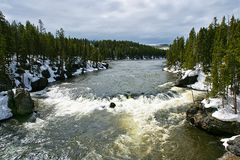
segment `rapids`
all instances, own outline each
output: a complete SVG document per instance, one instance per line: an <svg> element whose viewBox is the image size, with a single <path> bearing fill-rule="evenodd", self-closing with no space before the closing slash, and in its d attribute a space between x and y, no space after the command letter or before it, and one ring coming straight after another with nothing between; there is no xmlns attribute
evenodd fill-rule
<svg viewBox="0 0 240 160"><path fill-rule="evenodd" d="M190 90L174 87L172 82L176 80L176 76L162 71L163 60L148 60L146 61L120 61L112 62L110 70L100 71L82 75L76 78L52 85L43 91L32 93L37 106L37 110L40 115L35 123L12 120L0 123L0 159L67 159L100 160L104 159L111 160L124 159L134 160L138 159L195 160L209 160L219 158L224 152L218 138L210 135L189 125L185 120L185 112L187 108L192 102L192 94ZM202 92L194 91L194 97L203 96ZM111 101L117 105L114 109L108 108Z"/></svg>

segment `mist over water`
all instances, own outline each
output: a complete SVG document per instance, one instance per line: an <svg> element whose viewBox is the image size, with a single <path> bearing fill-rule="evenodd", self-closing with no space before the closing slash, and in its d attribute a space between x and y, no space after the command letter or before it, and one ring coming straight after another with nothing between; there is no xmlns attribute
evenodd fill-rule
<svg viewBox="0 0 240 160"><path fill-rule="evenodd" d="M0 159L95 159L170 159L210 160L218 158L223 154L224 150L218 143L218 139L190 126L185 121L185 112L189 104L192 103L192 94L190 90L173 87L173 81L176 80L176 76L162 71L162 66L163 60L150 60L146 61L122 61L112 62L109 70L101 71L79 76L80 77L50 86L46 90L32 94L35 99L40 116L35 123L26 122L22 123L13 120L6 122L0 124ZM111 101L117 105L114 109L108 108ZM194 96L200 96L204 93L194 91Z"/></svg>

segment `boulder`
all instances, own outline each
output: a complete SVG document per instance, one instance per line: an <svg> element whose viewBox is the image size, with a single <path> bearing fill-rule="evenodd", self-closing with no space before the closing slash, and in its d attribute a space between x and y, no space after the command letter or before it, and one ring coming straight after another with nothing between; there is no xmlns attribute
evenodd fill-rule
<svg viewBox="0 0 240 160"><path fill-rule="evenodd" d="M0 79L0 93L2 91L6 91L12 89L13 85L12 82L7 74L1 74Z"/></svg>
<svg viewBox="0 0 240 160"><path fill-rule="evenodd" d="M116 106L116 104L112 102L111 102L109 107L111 108L115 108Z"/></svg>
<svg viewBox="0 0 240 160"><path fill-rule="evenodd" d="M45 70L44 70L41 72L43 77L46 78L50 78L51 77L50 73L48 69L47 69Z"/></svg>
<svg viewBox="0 0 240 160"><path fill-rule="evenodd" d="M187 121L188 121L193 125L199 128L204 130L209 133L216 135L226 136L227 135L233 135L240 134L240 123L238 122L228 122L219 120L213 117L212 114L212 113L217 110L214 108L206 109L202 106L200 105L196 105L187 110L186 117Z"/></svg>
<svg viewBox="0 0 240 160"><path fill-rule="evenodd" d="M240 156L240 137L236 137L234 140L230 140L226 143L228 143L227 150L234 154L234 155L239 156Z"/></svg>
<svg viewBox="0 0 240 160"><path fill-rule="evenodd" d="M13 110L12 110L14 115L27 115L33 113L34 109L34 103L28 91L27 91L22 88L17 88L16 91L16 95L15 93L14 100L15 104Z"/></svg>
<svg viewBox="0 0 240 160"><path fill-rule="evenodd" d="M46 89L47 84L48 86L48 82L47 78L39 78L39 79L33 82L31 82L32 92L43 90L45 87Z"/></svg>
<svg viewBox="0 0 240 160"><path fill-rule="evenodd" d="M176 81L175 86L180 87L187 87L187 85L190 85L196 83L198 80L198 75L194 75L196 76L187 76L186 78L177 80L177 83Z"/></svg>

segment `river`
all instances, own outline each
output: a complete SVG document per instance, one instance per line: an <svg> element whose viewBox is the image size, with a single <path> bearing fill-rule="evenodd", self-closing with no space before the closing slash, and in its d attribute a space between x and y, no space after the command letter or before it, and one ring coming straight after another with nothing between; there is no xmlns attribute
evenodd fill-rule
<svg viewBox="0 0 240 160"><path fill-rule="evenodd" d="M115 160L121 159L126 160L150 159L155 160L213 160L221 156L224 152L218 137L209 135L204 132L189 125L185 120L185 112L192 100L192 94L190 90L174 87L172 82L176 80L176 75L162 71L163 60L147 60L145 61L117 61L111 62L110 69L86 74L73 79L51 85L43 91L32 94L36 103L39 116L35 123L23 121L19 122L13 119L0 124L0 159L52 159ZM112 101L117 105L114 109L108 107ZM194 90L195 97L204 94Z"/></svg>

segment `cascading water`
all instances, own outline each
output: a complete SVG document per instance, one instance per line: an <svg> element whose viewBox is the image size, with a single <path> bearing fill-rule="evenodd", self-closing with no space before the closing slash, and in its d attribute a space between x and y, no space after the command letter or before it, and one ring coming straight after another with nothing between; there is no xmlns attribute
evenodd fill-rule
<svg viewBox="0 0 240 160"><path fill-rule="evenodd" d="M185 159L204 160L215 159L223 154L223 150L218 143L218 139L190 126L184 121L185 117L185 112L189 104L193 102L191 91L179 88L173 86L171 82L177 78L174 75L161 71L162 61L158 60L150 61L123 61L113 62L111 69L104 71L84 75L69 81L51 86L45 90L32 95L37 103L40 116L35 123L26 122L20 123L13 120L6 122L0 124L0 155L1 159L96 159ZM117 104L114 109L108 107L111 102ZM204 93L195 91L194 96L200 96Z"/></svg>

